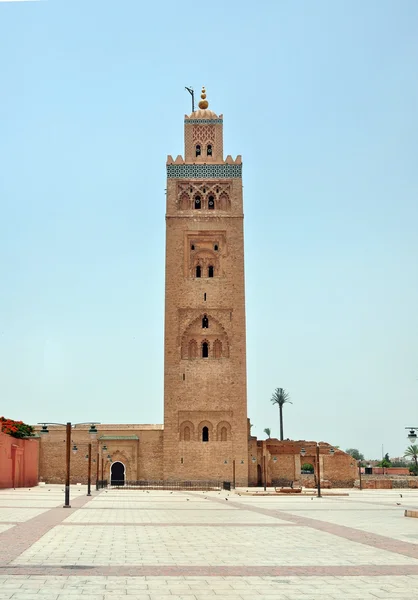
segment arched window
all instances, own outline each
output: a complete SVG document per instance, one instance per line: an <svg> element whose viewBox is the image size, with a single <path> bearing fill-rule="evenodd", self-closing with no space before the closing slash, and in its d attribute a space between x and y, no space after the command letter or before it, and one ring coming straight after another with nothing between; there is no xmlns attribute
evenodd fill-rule
<svg viewBox="0 0 418 600"><path fill-rule="evenodd" d="M215 340L214 344L213 349L214 358L218 358L217 359L222 357L222 342L219 340Z"/></svg>
<svg viewBox="0 0 418 600"><path fill-rule="evenodd" d="M193 359L197 358L197 344L196 340L191 340L189 343L188 351L188 355L189 359Z"/></svg>
<svg viewBox="0 0 418 600"><path fill-rule="evenodd" d="M209 278L213 278L214 276L214 268L211 264L208 268L208 276Z"/></svg>
<svg viewBox="0 0 418 600"><path fill-rule="evenodd" d="M201 209L201 200L200 196L195 196L194 203L194 208L197 209Z"/></svg>
<svg viewBox="0 0 418 600"><path fill-rule="evenodd" d="M212 145L210 144L208 144L207 149L207 156L212 156Z"/></svg>
<svg viewBox="0 0 418 600"><path fill-rule="evenodd" d="M212 209L212 211L215 207L215 201L214 196L210 195L208 199L208 209Z"/></svg>
<svg viewBox="0 0 418 600"><path fill-rule="evenodd" d="M202 429L202 442L208 442L209 440L209 430L207 426L204 426Z"/></svg>
<svg viewBox="0 0 418 600"><path fill-rule="evenodd" d="M204 317L202 319L202 328L208 328L209 322L208 324L208 319L206 315L204 315Z"/></svg>
<svg viewBox="0 0 418 600"><path fill-rule="evenodd" d="M209 345L206 341L202 343L202 358L208 358L209 354Z"/></svg>
<svg viewBox="0 0 418 600"><path fill-rule="evenodd" d="M184 437L184 441L190 441L190 429L187 425L184 429L183 435Z"/></svg>
<svg viewBox="0 0 418 600"><path fill-rule="evenodd" d="M219 250L219 248L218 244L215 244L214 246L214 250L217 251ZM192 249L194 249L193 247Z"/></svg>
<svg viewBox="0 0 418 600"><path fill-rule="evenodd" d="M201 154L201 147L200 145L196 145L196 149L195 147L196 153L196 157L200 156Z"/></svg>
<svg viewBox="0 0 418 600"><path fill-rule="evenodd" d="M201 276L201 267L202 266L198 265L196 267L196 278L200 278Z"/></svg>
<svg viewBox="0 0 418 600"><path fill-rule="evenodd" d="M227 429L226 427L222 427L221 430L221 440L222 442L226 442L227 440Z"/></svg>

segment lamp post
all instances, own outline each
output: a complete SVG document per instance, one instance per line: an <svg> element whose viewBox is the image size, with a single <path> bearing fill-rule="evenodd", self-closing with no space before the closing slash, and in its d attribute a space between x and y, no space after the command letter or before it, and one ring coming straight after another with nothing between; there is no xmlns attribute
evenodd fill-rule
<svg viewBox="0 0 418 600"><path fill-rule="evenodd" d="M94 440L97 434L97 430L95 426L99 422L81 423L71 424L71 422L67 422L66 424L60 423L45 422L43 423L37 423L43 425L40 433L44 435L49 433L48 425L66 426L66 466L65 489L65 502L63 506L65 508L71 508L70 501L70 469L71 447L71 434L72 428L78 425L86 425L90 424L89 435ZM74 443L73 450L74 455L77 451L77 447ZM90 452L90 466L91 464L91 450Z"/></svg>
<svg viewBox="0 0 418 600"><path fill-rule="evenodd" d="M91 496L91 474L92 458L91 454L92 450L92 445L91 441L88 445L88 487L87 496Z"/></svg>
<svg viewBox="0 0 418 600"><path fill-rule="evenodd" d="M105 443L102 448L101 468L101 485L102 489L104 485L104 454L108 449Z"/></svg>
<svg viewBox="0 0 418 600"><path fill-rule="evenodd" d="M96 463L97 461L96 468L96 491L100 490L99 489L99 475L100 461L100 457L99 448L97 448L97 458Z"/></svg>
<svg viewBox="0 0 418 600"><path fill-rule="evenodd" d="M359 460L358 463L359 482L359 489L361 492L362 488L362 481L361 464L361 460Z"/></svg>
<svg viewBox="0 0 418 600"><path fill-rule="evenodd" d="M322 498L321 491L321 482L320 457L320 443L316 442L315 441L316 451L316 460L317 482L317 496L318 498ZM301 448L300 453L303 458L306 454L306 452L305 448ZM335 453L335 450L331 447L329 450L329 453L332 457Z"/></svg>

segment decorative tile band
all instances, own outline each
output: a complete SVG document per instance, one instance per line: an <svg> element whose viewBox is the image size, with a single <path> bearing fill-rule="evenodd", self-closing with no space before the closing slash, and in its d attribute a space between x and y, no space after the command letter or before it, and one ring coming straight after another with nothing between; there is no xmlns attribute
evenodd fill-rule
<svg viewBox="0 0 418 600"><path fill-rule="evenodd" d="M191 124L223 124L223 119L188 119L183 121L186 125Z"/></svg>
<svg viewBox="0 0 418 600"><path fill-rule="evenodd" d="M167 178L188 178L209 179L213 178L217 179L228 178L242 178L242 164L226 164L216 165L188 164L173 164L171 165L167 165Z"/></svg>

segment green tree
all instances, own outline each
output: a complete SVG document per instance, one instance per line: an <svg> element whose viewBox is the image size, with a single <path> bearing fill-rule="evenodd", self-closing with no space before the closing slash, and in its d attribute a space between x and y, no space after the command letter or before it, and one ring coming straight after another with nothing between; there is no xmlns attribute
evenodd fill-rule
<svg viewBox="0 0 418 600"><path fill-rule="evenodd" d="M360 461L364 461L364 455L361 453L360 453L358 449L354 448L348 448L346 451L346 453L352 456L355 460Z"/></svg>
<svg viewBox="0 0 418 600"><path fill-rule="evenodd" d="M314 473L314 468L312 464L308 463L305 463L301 465L301 471L304 472Z"/></svg>
<svg viewBox="0 0 418 600"><path fill-rule="evenodd" d="M265 428L264 431L270 440L271 434L271 429L269 428Z"/></svg>
<svg viewBox="0 0 418 600"><path fill-rule="evenodd" d="M388 468L392 466L389 455L389 453L386 453L384 456L383 460L378 463L378 465L379 467Z"/></svg>
<svg viewBox="0 0 418 600"><path fill-rule="evenodd" d="M414 444L415 445L410 445L406 450L404 454L405 457L407 457L411 458L414 462L417 469L418 471L418 445Z"/></svg>
<svg viewBox="0 0 418 600"><path fill-rule="evenodd" d="M292 403L289 398L290 398L289 394L282 388L276 388L271 399L271 402L278 405L279 409L280 429L280 440L283 440L283 405L286 403Z"/></svg>

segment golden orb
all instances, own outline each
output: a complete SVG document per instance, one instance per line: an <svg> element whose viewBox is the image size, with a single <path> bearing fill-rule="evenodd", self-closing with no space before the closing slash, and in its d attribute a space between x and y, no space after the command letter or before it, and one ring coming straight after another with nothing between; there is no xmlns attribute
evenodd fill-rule
<svg viewBox="0 0 418 600"><path fill-rule="evenodd" d="M199 103L199 108L203 110L208 108L209 104L207 100L206 99L206 92L205 87L202 87L201 99L202 99Z"/></svg>

